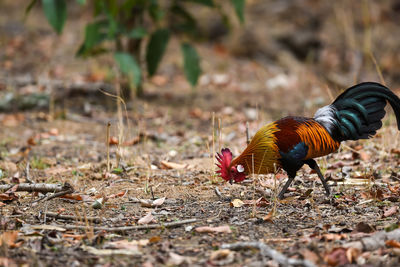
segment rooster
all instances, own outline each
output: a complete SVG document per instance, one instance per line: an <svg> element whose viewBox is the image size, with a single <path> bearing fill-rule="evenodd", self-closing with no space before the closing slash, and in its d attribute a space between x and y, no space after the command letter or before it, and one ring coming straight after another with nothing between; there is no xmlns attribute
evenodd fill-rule
<svg viewBox="0 0 400 267"><path fill-rule="evenodd" d="M351 87L338 96L334 102L317 110L313 118L288 116L264 126L256 133L247 147L240 155L232 160L232 152L227 148L222 149L221 153L216 154L218 168L217 172L225 180L231 182L242 182L250 173L261 174L273 173L277 168L281 168L287 172L288 180L278 196L282 200L286 191L295 177L298 170L305 164L316 172L326 191L326 195L330 196L330 189L318 165L314 159L337 151L342 141L351 140L367 139L373 136L382 126L382 119L385 115L385 108L387 101L391 105L396 116L398 128L400 131L400 99L388 88L378 83L370 82L364 82Z"/></svg>

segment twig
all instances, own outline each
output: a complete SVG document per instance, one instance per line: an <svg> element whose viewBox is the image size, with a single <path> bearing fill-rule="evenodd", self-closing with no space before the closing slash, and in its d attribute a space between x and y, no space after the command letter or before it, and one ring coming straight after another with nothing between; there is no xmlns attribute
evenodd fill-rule
<svg viewBox="0 0 400 267"><path fill-rule="evenodd" d="M238 242L240 243L230 244L222 244L221 247L223 249L228 249L235 250L251 248L256 248L260 250L260 254L264 257L268 257L271 258L283 266L298 265L309 267L315 267L316 265L311 262L307 260L303 260L290 258L286 256L280 252L261 242Z"/></svg>
<svg viewBox="0 0 400 267"><path fill-rule="evenodd" d="M223 199L223 197L221 193L222 192L220 192L218 187L215 187L214 191L217 196L221 199Z"/></svg>
<svg viewBox="0 0 400 267"><path fill-rule="evenodd" d="M391 232L381 231L377 232L372 235L368 237L362 238L361 240L347 243L342 245L344 246L342 247L349 248L356 248L360 250L361 251L371 251L376 250L381 247L385 247L385 243L387 240L391 240L400 241L400 229L395 229L397 230L389 231Z"/></svg>
<svg viewBox="0 0 400 267"><path fill-rule="evenodd" d="M59 197L64 195L69 194L74 192L73 188L72 188L59 192L53 194L45 197L45 198L33 201L34 202L43 201L47 201L57 197Z"/></svg>
<svg viewBox="0 0 400 267"><path fill-rule="evenodd" d="M154 229L167 228L171 228L183 225L185 224L194 223L198 221L198 219L186 219L188 220L184 220L173 222L162 224L157 224L141 225L135 226L113 227L91 227L96 231L108 231L121 232L133 230L141 230ZM69 230L75 230L73 229L86 230L88 226L69 225L65 225L63 226L59 226Z"/></svg>
<svg viewBox="0 0 400 267"><path fill-rule="evenodd" d="M18 184L18 186L16 190L18 192L24 191L29 192L41 192L39 193L60 192L65 191L71 189L72 189L73 192L73 188L70 184L66 183L63 185L55 184L35 183L31 184L25 183L20 183L22 184ZM6 191L16 185L14 184L8 184L4 185L0 185L0 191Z"/></svg>

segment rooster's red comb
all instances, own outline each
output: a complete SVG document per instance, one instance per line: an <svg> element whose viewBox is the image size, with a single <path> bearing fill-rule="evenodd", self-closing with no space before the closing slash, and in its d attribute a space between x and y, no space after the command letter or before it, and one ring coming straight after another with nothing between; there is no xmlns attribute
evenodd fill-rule
<svg viewBox="0 0 400 267"><path fill-rule="evenodd" d="M220 168L219 169L218 171L215 171L220 174L220 175L223 179L228 181L230 178L228 174L229 170L229 167L232 160L232 155L231 151L227 148L223 148L221 151L221 153L217 153L216 158L218 162L216 165Z"/></svg>

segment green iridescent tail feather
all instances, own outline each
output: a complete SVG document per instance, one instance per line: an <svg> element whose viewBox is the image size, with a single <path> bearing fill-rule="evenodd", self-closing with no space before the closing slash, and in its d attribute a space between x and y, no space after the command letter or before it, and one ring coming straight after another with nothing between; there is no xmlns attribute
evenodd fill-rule
<svg viewBox="0 0 400 267"><path fill-rule="evenodd" d="M393 109L396 116L398 128L400 131L400 99L388 88L378 83L370 82L366 82L354 86L348 89L340 95L337 98L331 105L335 110L336 120L335 124L336 132L335 134L339 140L351 140L366 139L374 135L378 129L382 128L382 119L385 115L385 107L387 102L389 102Z"/></svg>

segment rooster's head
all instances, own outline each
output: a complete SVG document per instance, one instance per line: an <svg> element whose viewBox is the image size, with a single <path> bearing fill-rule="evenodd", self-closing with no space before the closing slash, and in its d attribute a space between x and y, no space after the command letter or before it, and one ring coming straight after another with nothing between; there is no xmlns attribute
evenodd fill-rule
<svg viewBox="0 0 400 267"><path fill-rule="evenodd" d="M220 168L217 171L223 179L232 183L232 181L239 182L243 181L246 177L245 170L243 166L243 165L238 164L234 166L231 166L232 159L232 155L231 151L227 148L222 148L221 153L217 153L216 158L218 161L217 166Z"/></svg>

